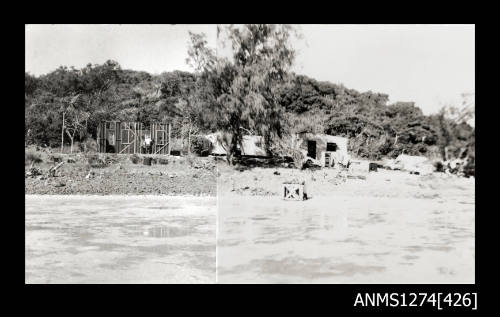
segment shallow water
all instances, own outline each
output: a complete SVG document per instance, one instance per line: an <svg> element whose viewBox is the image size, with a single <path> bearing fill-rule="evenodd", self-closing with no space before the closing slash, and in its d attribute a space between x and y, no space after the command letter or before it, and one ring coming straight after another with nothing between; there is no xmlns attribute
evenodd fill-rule
<svg viewBox="0 0 500 317"><path fill-rule="evenodd" d="M194 234L196 231L190 228L174 227L162 226L164 227L155 227L151 228L144 232L144 235L147 236L159 238L167 238L185 236L192 234Z"/></svg>
<svg viewBox="0 0 500 317"><path fill-rule="evenodd" d="M219 283L474 283L474 196L447 197L444 201L433 199L368 197L351 195L319 196L307 201L285 201L278 197L262 197L256 198L228 194L219 197L217 267Z"/></svg>
<svg viewBox="0 0 500 317"><path fill-rule="evenodd" d="M153 196L36 196L26 195L25 232L26 241L25 250L26 257L25 278L26 283L215 283L215 242L216 198Z"/></svg>

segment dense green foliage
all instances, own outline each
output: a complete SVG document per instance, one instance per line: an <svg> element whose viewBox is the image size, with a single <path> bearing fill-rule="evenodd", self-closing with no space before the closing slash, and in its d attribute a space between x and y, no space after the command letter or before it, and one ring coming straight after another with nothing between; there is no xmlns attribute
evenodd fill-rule
<svg viewBox="0 0 500 317"><path fill-rule="evenodd" d="M412 102L398 102L388 105L388 95L370 92L361 93L352 89L348 89L343 86L326 82L320 82L302 75L294 77L294 85L282 91L282 104L287 110L289 114L290 130L295 128L296 132L306 130L317 133L324 133L349 137L349 148L356 155L373 159L377 159L385 156L394 157L402 153L413 155L421 155L444 158L446 147L450 158L457 157L464 153L462 149L469 148L469 155L473 156L474 148L474 129L462 120L454 120L448 116L446 107L438 114L427 116Z"/></svg>
<svg viewBox="0 0 500 317"><path fill-rule="evenodd" d="M361 92L328 82L323 82L289 72L295 54L288 41L292 30L285 26L249 25L242 28L227 27L228 43L232 48L231 60L216 57L203 35L191 34L191 42L188 47L188 64L193 66L195 73L176 71L153 75L145 72L121 69L117 62L109 61L101 65L88 65L82 69L61 67L50 73L38 77L25 73L25 137L27 143L60 147L63 111L67 116L67 122L77 121L85 129L79 129L75 135L77 142L96 137L97 124L102 120L137 121L145 123L171 121L174 127L173 137L189 140L188 148L198 152L206 152L206 145L195 135L221 130L227 147L235 149L243 134L249 132L264 135L267 147L275 140L299 131L308 131L349 137L349 149L353 155L373 159L396 156L401 153L447 158L468 156L474 158L475 144L475 129L464 122L470 117L471 112L453 116L453 107L444 108L439 114L426 115L412 102L399 102L388 104L389 96L381 93Z"/></svg>
<svg viewBox="0 0 500 317"><path fill-rule="evenodd" d="M200 88L195 93L198 106L205 109L200 117L200 121L211 122L215 129L223 133L224 137L219 140L226 149L228 163L232 163L232 157L238 152L237 148L241 143L243 134L248 132L264 136L268 148L273 137L282 137L285 108L281 106L279 90L289 81L289 71L295 56L295 52L289 41L292 33L292 27L285 25L247 25L236 27L231 25L223 29L225 38L219 33L218 41L223 45L230 48L230 56L226 57L218 56L208 47L204 37L191 34L191 41L188 51L189 56L188 61L200 75L198 82Z"/></svg>
<svg viewBox="0 0 500 317"><path fill-rule="evenodd" d="M474 155L475 139L474 129L467 124L449 119L444 112L428 116L423 115L420 109L410 102L402 102L387 104L388 95L369 92L361 93L343 86L326 82L320 82L302 75L293 76L292 85L281 89L279 100L280 104L286 112L283 128L295 132L306 130L314 132L346 136L350 138L350 150L361 157L378 158L385 156L395 156L401 153L421 155L444 155L444 148L448 146L449 156L458 157L465 147L469 149L469 155ZM182 122L194 112L193 123L195 131L209 132L217 127L197 119L195 110L189 108L189 102L196 87L196 74L177 71L154 76L144 72L118 69L114 71L114 78L109 88L95 101L90 100L91 116L88 127L89 136L95 138L97 123L101 120L127 120L147 123L153 121L171 120L177 128L177 135L181 135ZM79 91L78 86L84 79L78 70L60 68L53 72L38 78L25 73L25 135L28 143L45 144L59 147L61 138L62 112L66 98ZM97 84L98 90L103 86Z"/></svg>
<svg viewBox="0 0 500 317"><path fill-rule="evenodd" d="M90 115L86 124L86 131L76 136L77 140L81 141L88 137L96 138L98 123L103 120L138 121L146 124L156 121L173 121L173 126L178 128L173 132L175 136L180 134L181 121L187 114L185 101L192 95L191 91L194 87L195 75L187 72L175 71L154 76L145 72L122 70L116 62L109 61L102 65L91 65L79 70L72 68L61 67L51 73L37 77L25 73L25 132L26 142L51 146L60 146L62 122L62 113L66 111L66 115L75 108Z"/></svg>

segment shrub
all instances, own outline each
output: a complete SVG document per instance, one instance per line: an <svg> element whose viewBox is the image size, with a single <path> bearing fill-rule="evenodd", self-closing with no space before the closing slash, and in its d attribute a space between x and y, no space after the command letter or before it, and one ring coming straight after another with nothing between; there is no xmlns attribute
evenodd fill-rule
<svg viewBox="0 0 500 317"><path fill-rule="evenodd" d="M475 160L474 158L470 158L467 162L463 168L464 175L467 177L471 176L475 176Z"/></svg>
<svg viewBox="0 0 500 317"><path fill-rule="evenodd" d="M119 162L119 158L118 158L117 154L105 154L104 156L104 160L106 164L114 164Z"/></svg>
<svg viewBox="0 0 500 317"><path fill-rule="evenodd" d="M98 155L90 155L87 160L89 165L93 168L102 168L106 166L106 163L104 159L103 159Z"/></svg>
<svg viewBox="0 0 500 317"><path fill-rule="evenodd" d="M98 149L96 140L92 139L88 139L86 140L78 143L78 147L81 152L90 153L96 153Z"/></svg>
<svg viewBox="0 0 500 317"><path fill-rule="evenodd" d="M130 156L130 159L133 164L137 164L141 161L140 157L136 154L134 154Z"/></svg>
<svg viewBox="0 0 500 317"><path fill-rule="evenodd" d="M36 152L32 151L27 151L29 152L25 152L25 163L30 163L28 164L36 163L40 163L43 161L40 154Z"/></svg>
<svg viewBox="0 0 500 317"><path fill-rule="evenodd" d="M211 142L206 138L201 136L193 136L191 140L191 153L194 153L200 156L207 156L209 155L211 151L213 146Z"/></svg>
<svg viewBox="0 0 500 317"><path fill-rule="evenodd" d="M434 170L437 172L444 172L444 166L442 162L438 161L434 163Z"/></svg>
<svg viewBox="0 0 500 317"><path fill-rule="evenodd" d="M49 156L49 160L55 163L63 162L62 161L62 156L57 154L52 154Z"/></svg>

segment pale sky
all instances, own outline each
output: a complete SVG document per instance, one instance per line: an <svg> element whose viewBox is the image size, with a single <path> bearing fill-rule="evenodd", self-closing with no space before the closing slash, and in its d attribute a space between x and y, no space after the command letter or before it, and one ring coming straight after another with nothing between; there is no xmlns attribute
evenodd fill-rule
<svg viewBox="0 0 500 317"><path fill-rule="evenodd" d="M302 25L301 28L304 38L297 46L299 53L297 60L296 71L320 80L343 84L348 88L352 88L362 92L367 90L389 94L390 102L401 101L413 101L427 114L437 111L443 103L460 101L460 93L475 93L475 25Z"/></svg>
<svg viewBox="0 0 500 317"><path fill-rule="evenodd" d="M368 90L389 94L390 102L401 101L413 101L427 114L435 112L445 103L458 102L461 93L475 93L475 25L300 25L303 39L295 43L298 53L294 70L318 80L342 83L347 87L363 92ZM80 68L89 63L102 63L109 59L116 60L125 69L142 70L157 74L166 71L180 70L191 71L185 62L187 55L188 31L207 33L210 47L216 47L216 25L78 25L27 25L25 31L25 70L35 75L45 74L62 65Z"/></svg>
<svg viewBox="0 0 500 317"><path fill-rule="evenodd" d="M30 73L36 75L44 74L54 70L61 65L72 66L79 68L83 67L89 63L100 64L110 59L117 61L123 69L139 70L157 74L166 71L180 70L191 71L185 61L187 57L187 46L189 39L188 30L198 33L202 32L206 34L210 46L215 47L216 43L216 25L27 25L25 29L25 69Z"/></svg>

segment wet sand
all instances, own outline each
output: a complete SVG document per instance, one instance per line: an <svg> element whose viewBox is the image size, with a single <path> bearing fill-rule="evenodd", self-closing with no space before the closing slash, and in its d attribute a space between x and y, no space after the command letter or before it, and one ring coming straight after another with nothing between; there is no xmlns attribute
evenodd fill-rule
<svg viewBox="0 0 500 317"><path fill-rule="evenodd" d="M326 194L326 189L312 183L312 199L304 201L284 201L279 195L265 196L249 196L235 194L229 190L222 192L223 184L219 185L217 266L219 283L436 283L474 283L474 235L474 182L470 180L452 179L442 181L383 171L376 174L370 174L367 181L356 181L330 188L330 195ZM254 177L264 179L258 185L264 187L273 181L271 176L259 176L259 170L254 170L246 182L244 173L236 174L235 179L240 186L254 182ZM411 188L423 188L425 195ZM384 184L390 179L391 191Z"/></svg>
<svg viewBox="0 0 500 317"><path fill-rule="evenodd" d="M216 197L131 196L64 196L26 195L25 232L25 283L215 283L215 248Z"/></svg>

